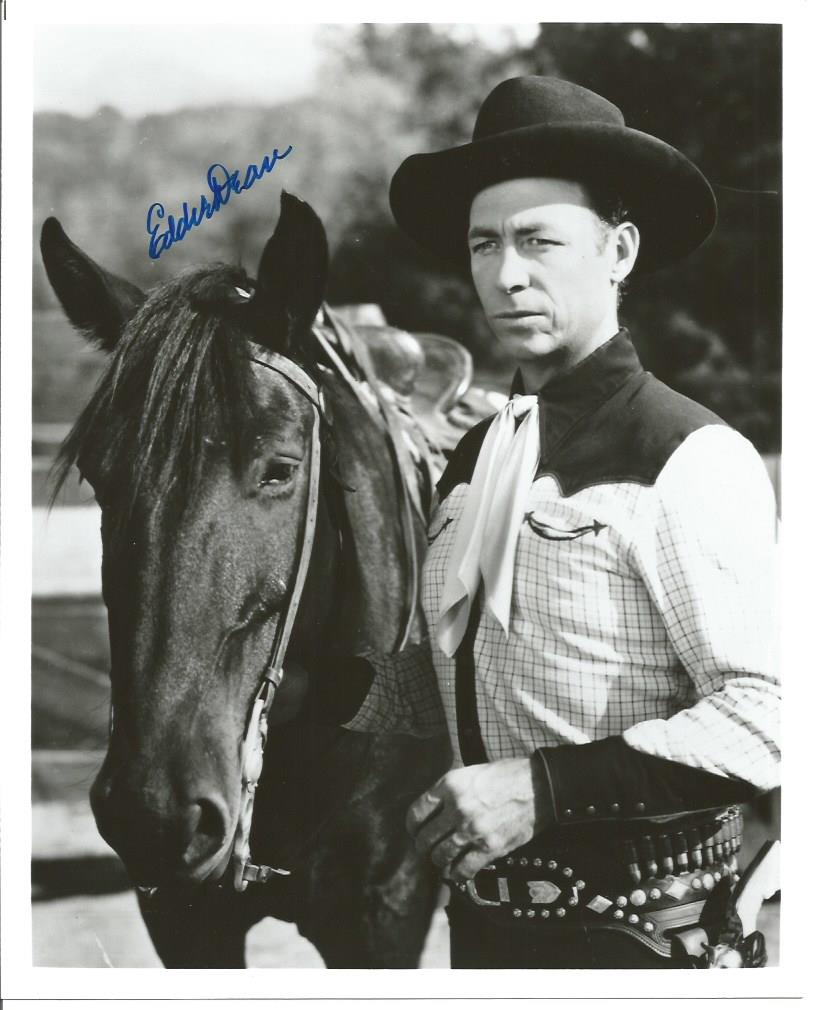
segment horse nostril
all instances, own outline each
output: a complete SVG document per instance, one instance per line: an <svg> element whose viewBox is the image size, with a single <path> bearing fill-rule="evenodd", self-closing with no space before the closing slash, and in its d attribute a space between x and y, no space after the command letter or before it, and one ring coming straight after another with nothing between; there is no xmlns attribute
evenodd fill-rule
<svg viewBox="0 0 815 1010"><path fill-rule="evenodd" d="M219 851L227 839L228 821L226 810L219 799L209 798L201 798L188 807L185 813L185 836L186 846L183 856L183 860L187 866L194 867Z"/></svg>
<svg viewBox="0 0 815 1010"><path fill-rule="evenodd" d="M206 799L199 800L200 816L198 827L198 833L218 841L223 841L226 834L227 826L223 808L217 801Z"/></svg>
<svg viewBox="0 0 815 1010"><path fill-rule="evenodd" d="M121 857L135 882L153 885L175 877L201 879L219 871L219 855L228 858L233 819L225 797L209 784L188 784L186 791L176 790L166 783L152 781L146 785L141 779L129 779L107 759L91 788L91 804L100 834Z"/></svg>

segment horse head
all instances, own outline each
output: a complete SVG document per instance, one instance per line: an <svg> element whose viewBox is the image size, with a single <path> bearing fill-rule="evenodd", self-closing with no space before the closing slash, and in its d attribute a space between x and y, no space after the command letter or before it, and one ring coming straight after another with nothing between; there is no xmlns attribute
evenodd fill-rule
<svg viewBox="0 0 815 1010"><path fill-rule="evenodd" d="M70 321L110 354L98 388L60 450L61 480L75 464L102 508L102 588L110 622L112 723L107 755L90 794L99 831L119 854L138 885L193 884L219 879L228 864L237 822L241 790L241 743L295 574L306 508L314 408L309 398L284 375L252 360L252 344L286 357L315 376L310 330L322 302L327 270L327 245L322 222L308 205L284 193L277 228L262 253L255 282L240 269L221 265L190 270L146 294L102 269L72 243L54 218L44 224L41 247L49 279ZM398 572L405 563L380 501L366 491L376 482L394 497L392 462L361 408L333 376L320 376L325 399L337 419L332 467L359 493L335 496L321 482L312 560L289 649L302 661L333 643L340 651L366 644L393 647L392 595L364 576L353 591L345 592L346 556L380 555L384 571ZM347 536L339 565L340 511L355 536Z"/></svg>

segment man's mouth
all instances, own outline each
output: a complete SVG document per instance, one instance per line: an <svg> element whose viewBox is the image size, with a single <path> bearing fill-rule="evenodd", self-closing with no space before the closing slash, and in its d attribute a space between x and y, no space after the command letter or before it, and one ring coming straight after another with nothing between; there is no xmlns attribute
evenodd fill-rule
<svg viewBox="0 0 815 1010"><path fill-rule="evenodd" d="M539 316L542 313L526 310L514 310L495 314L494 313L494 318L499 319L508 319L506 320L520 319Z"/></svg>

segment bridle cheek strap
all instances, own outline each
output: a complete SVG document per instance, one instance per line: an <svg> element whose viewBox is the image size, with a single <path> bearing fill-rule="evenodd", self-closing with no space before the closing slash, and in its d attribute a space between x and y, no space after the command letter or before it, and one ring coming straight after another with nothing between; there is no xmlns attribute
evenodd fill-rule
<svg viewBox="0 0 815 1010"><path fill-rule="evenodd" d="M249 882L266 882L274 875L288 875L289 871L252 863L249 844L255 793L260 778L268 732L268 714L283 676L283 663L300 603L309 567L316 531L321 459L320 430L320 397L317 385L303 369L291 360L250 342L250 358L254 363L277 372L287 378L311 403L313 415L308 493L305 521L294 580L285 609L279 617L271 652L264 671L263 679L255 699L244 738L241 745L242 787L239 812L232 854L233 883L236 891L244 891Z"/></svg>

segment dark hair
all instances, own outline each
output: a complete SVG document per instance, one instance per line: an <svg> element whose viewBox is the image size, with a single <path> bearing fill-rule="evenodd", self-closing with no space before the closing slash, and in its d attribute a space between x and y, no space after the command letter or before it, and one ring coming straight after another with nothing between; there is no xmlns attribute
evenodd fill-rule
<svg viewBox="0 0 815 1010"><path fill-rule="evenodd" d="M187 270L156 288L125 329L91 399L61 447L55 466L54 498L72 466L93 458L118 498L122 533L142 490L158 508L172 507L179 516L201 480L208 441L224 444L234 467L240 468L256 408L249 375L246 333L234 304L235 287L248 288L251 283L241 268L219 264Z"/></svg>
<svg viewBox="0 0 815 1010"><path fill-rule="evenodd" d="M609 227L615 227L625 221L630 220L629 211L620 195L613 189L602 183L583 183L588 195L593 209L602 222Z"/></svg>
<svg viewBox="0 0 815 1010"><path fill-rule="evenodd" d="M601 235L601 243L605 243L609 230L627 221L631 220L629 211L620 195L613 188L601 183L583 183L593 209L599 220ZM619 307L627 285L627 278L618 283L617 292L617 303Z"/></svg>

